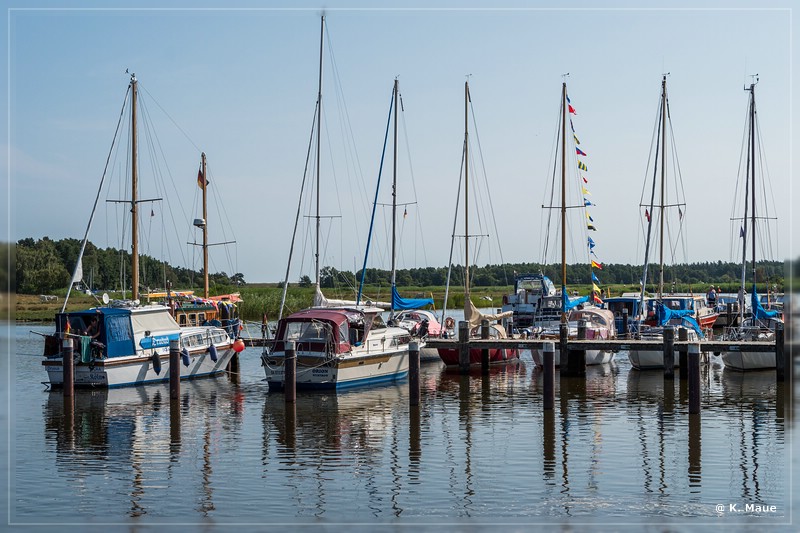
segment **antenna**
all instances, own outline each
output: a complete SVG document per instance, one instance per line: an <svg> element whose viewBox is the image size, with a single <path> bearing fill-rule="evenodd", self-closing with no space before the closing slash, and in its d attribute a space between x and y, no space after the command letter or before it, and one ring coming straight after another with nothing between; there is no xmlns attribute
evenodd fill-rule
<svg viewBox="0 0 800 533"><path fill-rule="evenodd" d="M561 75L562 79L564 79L564 80L571 74L568 72L566 73Z"/></svg>
<svg viewBox="0 0 800 533"><path fill-rule="evenodd" d="M757 84L759 80L759 75L757 72L756 74L750 75L749 76L751 79L751 86L753 86ZM748 91L749 89L750 91L750 87L744 87L744 90Z"/></svg>

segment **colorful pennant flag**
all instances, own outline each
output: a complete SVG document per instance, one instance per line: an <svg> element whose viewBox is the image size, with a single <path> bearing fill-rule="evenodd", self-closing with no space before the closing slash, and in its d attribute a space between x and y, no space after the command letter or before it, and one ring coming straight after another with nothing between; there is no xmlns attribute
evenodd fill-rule
<svg viewBox="0 0 800 533"><path fill-rule="evenodd" d="M596 283L600 283L600 281L594 273L593 271L591 274L592 281Z"/></svg>
<svg viewBox="0 0 800 533"><path fill-rule="evenodd" d="M570 120L570 126L573 133L573 135L575 131L573 123L571 117Z"/></svg>
<svg viewBox="0 0 800 533"><path fill-rule="evenodd" d="M588 207L589 206L594 206L597 204L594 204L585 198L584 199L584 206Z"/></svg>
<svg viewBox="0 0 800 533"><path fill-rule="evenodd" d="M745 237L745 231L743 226L741 227L740 228L740 237L743 238Z"/></svg>
<svg viewBox="0 0 800 533"><path fill-rule="evenodd" d="M581 150L580 148L576 147L576 151L577 155L586 156L586 153Z"/></svg>
<svg viewBox="0 0 800 533"><path fill-rule="evenodd" d="M599 263L593 260L591 262L591 267L593 268L597 268L598 270L602 270L602 265Z"/></svg>
<svg viewBox="0 0 800 533"><path fill-rule="evenodd" d="M594 303L601 304L603 303L603 300L599 297L597 295L593 295L593 299Z"/></svg>
<svg viewBox="0 0 800 533"><path fill-rule="evenodd" d="M568 107L569 113L577 115L575 114L577 114L574 108L574 107L569 104L568 103Z"/></svg>
<svg viewBox="0 0 800 533"><path fill-rule="evenodd" d="M645 213L645 217L648 222L651 222L651 217L648 210L646 208Z"/></svg>
<svg viewBox="0 0 800 533"><path fill-rule="evenodd" d="M579 161L578 161L578 167L579 169L585 171L589 169L587 167L583 162Z"/></svg>
<svg viewBox="0 0 800 533"><path fill-rule="evenodd" d="M586 214L587 219L588 219L593 222L593 219L587 211Z"/></svg>
<svg viewBox="0 0 800 533"><path fill-rule="evenodd" d="M404 208L403 219L407 218L408 214L407 212L407 208Z"/></svg>
<svg viewBox="0 0 800 533"><path fill-rule="evenodd" d="M590 250L594 248L595 244L595 243L591 237L588 237L588 246L590 249Z"/></svg>
<svg viewBox="0 0 800 533"><path fill-rule="evenodd" d="M595 226L590 223L587 224L587 229L591 231L597 231Z"/></svg>
<svg viewBox="0 0 800 533"><path fill-rule="evenodd" d="M683 213L680 207L678 207L679 219L682 219L683 215Z"/></svg>
<svg viewBox="0 0 800 533"><path fill-rule="evenodd" d="M593 291L597 293L601 293L602 292L600 288L595 284L593 282Z"/></svg>
<svg viewBox="0 0 800 533"><path fill-rule="evenodd" d="M573 132L573 137L576 144L579 145L580 145L580 142L575 134Z"/></svg>
<svg viewBox="0 0 800 533"><path fill-rule="evenodd" d="M582 193L585 195L591 195L591 194L586 188L582 186Z"/></svg>
<svg viewBox="0 0 800 533"><path fill-rule="evenodd" d="M203 188L209 184L208 180L204 180L203 172L202 171L202 167L198 170L197 181L198 187Z"/></svg>
<svg viewBox="0 0 800 533"><path fill-rule="evenodd" d="M570 103L571 103L571 101L567 93L566 98L567 102Z"/></svg>
<svg viewBox="0 0 800 533"><path fill-rule="evenodd" d="M588 180L583 176L581 176L584 183L588 183Z"/></svg>

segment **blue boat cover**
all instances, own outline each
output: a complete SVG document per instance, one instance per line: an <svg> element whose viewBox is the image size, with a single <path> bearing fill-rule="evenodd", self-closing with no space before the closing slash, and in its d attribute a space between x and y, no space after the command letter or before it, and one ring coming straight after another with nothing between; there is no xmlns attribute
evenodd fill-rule
<svg viewBox="0 0 800 533"><path fill-rule="evenodd" d="M392 309L401 310L419 309L427 305L433 305L433 298L402 298L397 291L396 286L392 285Z"/></svg>
<svg viewBox="0 0 800 533"><path fill-rule="evenodd" d="M754 318L757 319L773 318L778 316L778 312L774 310L769 310L764 309L760 301L760 299L757 293L755 283L752 289L752 301L751 299L752 313Z"/></svg>
<svg viewBox="0 0 800 533"><path fill-rule="evenodd" d="M672 310L665 306L661 301L656 304L656 314L659 326L664 326L668 324L671 319L679 319L686 325L690 326L701 338L705 337L699 325L692 315L694 314L694 311L689 309L679 310Z"/></svg>
<svg viewBox="0 0 800 533"><path fill-rule="evenodd" d="M572 299L568 298L566 287L562 285L562 311L567 312L581 304L588 302L589 298L589 295Z"/></svg>

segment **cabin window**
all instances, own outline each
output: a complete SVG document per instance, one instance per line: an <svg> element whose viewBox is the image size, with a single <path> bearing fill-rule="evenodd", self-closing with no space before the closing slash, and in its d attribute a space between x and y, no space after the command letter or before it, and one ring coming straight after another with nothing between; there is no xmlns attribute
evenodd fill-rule
<svg viewBox="0 0 800 533"><path fill-rule="evenodd" d="M373 318L372 320L372 324L371 329L384 329L387 327L381 315L380 314L376 314Z"/></svg>
<svg viewBox="0 0 800 533"><path fill-rule="evenodd" d="M189 324L192 326L196 326L197 324L197 315L193 313L189 314Z"/></svg>
<svg viewBox="0 0 800 533"><path fill-rule="evenodd" d="M186 315L182 314L180 314L178 318L179 318L179 326L184 327L187 325L187 320Z"/></svg>
<svg viewBox="0 0 800 533"><path fill-rule="evenodd" d="M199 316L199 323L201 324L205 323L206 319L205 317L205 313L200 313Z"/></svg>

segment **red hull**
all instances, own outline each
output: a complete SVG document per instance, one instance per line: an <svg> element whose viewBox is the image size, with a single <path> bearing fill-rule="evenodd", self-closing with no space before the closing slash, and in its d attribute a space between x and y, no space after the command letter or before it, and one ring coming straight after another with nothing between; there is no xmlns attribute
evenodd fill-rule
<svg viewBox="0 0 800 533"><path fill-rule="evenodd" d="M517 349L489 349L489 363L501 363L518 359L519 354ZM445 364L449 366L455 365L459 365L459 351L456 349L439 349L438 352L440 357ZM471 349L469 353L470 357L470 365L480 365L482 362L482 349Z"/></svg>

